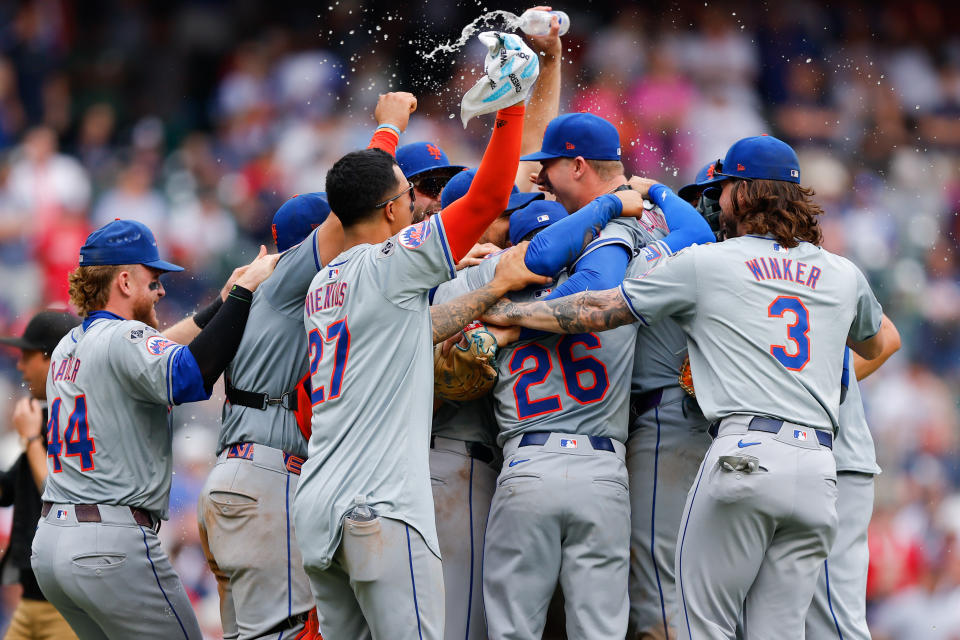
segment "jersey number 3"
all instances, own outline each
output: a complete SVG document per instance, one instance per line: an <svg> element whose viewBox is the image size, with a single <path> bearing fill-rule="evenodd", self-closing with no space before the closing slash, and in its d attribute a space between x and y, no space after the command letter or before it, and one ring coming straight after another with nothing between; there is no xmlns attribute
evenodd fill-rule
<svg viewBox="0 0 960 640"><path fill-rule="evenodd" d="M788 296L779 296L768 306L768 317L775 318L784 318L786 313L793 315L793 322L787 326L787 338L793 345L770 345L770 352L786 369L794 371L801 371L810 360L810 344L808 334L810 326L808 311L799 298Z"/></svg>
<svg viewBox="0 0 960 640"><path fill-rule="evenodd" d="M96 451L94 440L90 435L87 419L87 410L85 396L81 395L76 398L74 410L69 417L67 427L61 440L59 425L59 418L62 401L60 397L56 398L50 407L47 436L48 444L47 449L49 458L53 460L53 472L58 473L63 470L59 456L63 454L67 456L78 456L80 460L81 472L95 470L93 455Z"/></svg>
<svg viewBox="0 0 960 640"><path fill-rule="evenodd" d="M351 337L346 318L330 324L327 328L324 336L319 329L310 330L308 337L309 365L312 386L311 397L312 406L340 396L344 373L349 354ZM323 361L325 343L333 343L333 362L328 387L323 386L320 382L318 373Z"/></svg>

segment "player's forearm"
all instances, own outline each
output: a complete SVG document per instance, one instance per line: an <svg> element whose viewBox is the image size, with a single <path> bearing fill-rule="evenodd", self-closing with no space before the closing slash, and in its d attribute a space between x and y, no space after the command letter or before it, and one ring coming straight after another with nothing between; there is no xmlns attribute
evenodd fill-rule
<svg viewBox="0 0 960 640"><path fill-rule="evenodd" d="M534 273L552 277L575 260L610 220L620 215L623 209L621 200L614 195L606 194L595 199L573 214L558 221L537 234L530 243L525 258L525 265Z"/></svg>
<svg viewBox="0 0 960 640"><path fill-rule="evenodd" d="M434 344L442 342L455 334L468 324L479 317L505 294L506 290L494 280L486 285L443 304L430 307L431 313L433 340Z"/></svg>
<svg viewBox="0 0 960 640"><path fill-rule="evenodd" d="M26 450L26 454L31 473L38 491L42 493L47 476L47 452L43 445L43 439L37 439L27 444Z"/></svg>
<svg viewBox="0 0 960 640"><path fill-rule="evenodd" d="M714 241L715 237L709 225L696 209L677 195L665 185L657 184L649 189L649 198L662 210L670 232L662 241L670 248L671 252L676 252L693 244L704 244Z"/></svg>
<svg viewBox="0 0 960 640"><path fill-rule="evenodd" d="M252 292L236 284L220 309L205 328L189 343L188 348L194 359L202 377L207 394L234 356L242 338L249 313L252 297Z"/></svg>
<svg viewBox="0 0 960 640"><path fill-rule="evenodd" d="M890 319L884 314L879 333L884 333L883 348L879 356L869 360L856 353L853 354L854 368L855 373L858 380L862 380L873 373L893 355L901 347L901 339L898 331Z"/></svg>
<svg viewBox="0 0 960 640"><path fill-rule="evenodd" d="M494 130L476 174L467 193L440 213L454 261L459 262L470 250L490 224L507 208L519 158L525 108L522 103L497 111Z"/></svg>
<svg viewBox="0 0 960 640"><path fill-rule="evenodd" d="M492 323L504 325L517 325L533 329L555 333L581 333L606 330L635 322L634 318L617 288L598 292L588 291L544 302L522 303L515 303L508 300L502 300L488 310L484 318Z"/></svg>
<svg viewBox="0 0 960 640"><path fill-rule="evenodd" d="M548 123L559 114L559 104L561 88L561 56L541 55L539 77L528 101L521 146L521 154L533 153L539 150ZM535 162L522 162L518 164L515 180L521 191L532 191L536 188L527 178L530 173L539 172L539 164Z"/></svg>

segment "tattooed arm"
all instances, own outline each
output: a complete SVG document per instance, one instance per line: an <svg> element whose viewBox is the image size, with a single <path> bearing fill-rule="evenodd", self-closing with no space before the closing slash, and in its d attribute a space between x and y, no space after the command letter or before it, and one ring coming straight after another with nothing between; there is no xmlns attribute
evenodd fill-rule
<svg viewBox="0 0 960 640"><path fill-rule="evenodd" d="M433 344L442 342L460 331L463 327L482 315L492 305L506 293L494 280L486 285L443 304L432 306L430 310L432 323Z"/></svg>
<svg viewBox="0 0 960 640"><path fill-rule="evenodd" d="M500 254L494 278L486 285L443 304L433 306L430 310L433 329L433 344L442 342L482 315L488 308L509 291L522 289L529 285L550 283L551 279L533 273L527 269L523 262L529 242L523 242Z"/></svg>
<svg viewBox="0 0 960 640"><path fill-rule="evenodd" d="M586 291L565 297L543 302L515 303L505 299L490 307L483 316L484 321L501 325L518 325L529 328L554 333L578 333L607 330L637 321L618 289L610 289L605 291Z"/></svg>

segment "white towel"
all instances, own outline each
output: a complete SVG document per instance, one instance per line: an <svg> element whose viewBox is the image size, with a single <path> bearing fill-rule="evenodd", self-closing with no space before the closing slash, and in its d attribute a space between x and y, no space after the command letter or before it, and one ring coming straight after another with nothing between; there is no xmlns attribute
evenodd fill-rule
<svg viewBox="0 0 960 640"><path fill-rule="evenodd" d="M461 105L461 118L465 129L469 120L475 116L495 112L500 109L526 100L539 74L539 62L538 57L519 36L508 33L491 32L481 32L478 37L488 48L484 65L485 75L464 95Z"/></svg>

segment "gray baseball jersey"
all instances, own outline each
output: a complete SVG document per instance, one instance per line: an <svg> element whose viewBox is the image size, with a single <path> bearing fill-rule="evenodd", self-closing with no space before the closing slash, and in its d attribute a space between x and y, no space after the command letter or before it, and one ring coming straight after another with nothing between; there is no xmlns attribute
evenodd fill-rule
<svg viewBox="0 0 960 640"><path fill-rule="evenodd" d="M316 228L303 242L285 252L279 261L274 272L255 292L244 334L236 354L224 373L235 388L257 393L266 393L272 398L278 398L292 389L307 372L307 340L303 330L303 302L311 281L322 266L317 248L317 232ZM299 429L293 412L278 405L270 405L264 410L235 405L226 402L224 407L217 449L218 454L229 444L248 442L263 444L302 457L307 456L307 441Z"/></svg>
<svg viewBox="0 0 960 640"><path fill-rule="evenodd" d="M164 338L158 331L139 321L127 320L106 311L95 312L62 339L52 354L47 386L50 419L48 425L48 479L42 499L57 503L122 505L142 508L162 518L167 518L172 466L172 435L168 405L207 398L198 366L187 348Z"/></svg>
<svg viewBox="0 0 960 640"><path fill-rule="evenodd" d="M787 249L770 237L746 236L719 243L691 247L660 263L641 278L626 278L620 290L633 314L647 325L671 315L688 335L689 354L699 403L707 419L713 420L748 411L824 430L833 430L837 426L843 351L847 336L857 342L870 338L878 332L883 312L861 271L849 261L805 242Z"/></svg>
<svg viewBox="0 0 960 640"><path fill-rule="evenodd" d="M472 442L478 442L493 446L495 442L497 427L493 412L493 406L489 397L461 403L446 401L433 413L432 435ZM470 291L466 283L466 276L462 277L463 271L459 271L457 277L440 285L436 290L433 301L434 305L443 304Z"/></svg>
<svg viewBox="0 0 960 640"><path fill-rule="evenodd" d="M624 326L610 331L568 335L548 335L537 340L514 343L498 351L496 361L499 377L494 389L495 413L500 432L497 438L500 445L516 435L532 431L561 431L589 436L609 437L622 442L626 442L629 413L629 380L632 370L632 360L622 355L633 352L637 331L633 326ZM499 258L494 256L476 267L464 270L468 287L472 290L481 287L492 279ZM550 288L529 289L509 294L510 299L522 302L535 300L548 295Z"/></svg>
<svg viewBox="0 0 960 640"><path fill-rule="evenodd" d="M341 254L315 276L306 297L304 322L308 337L308 354L312 385L313 418L308 460L303 466L294 508L296 529L312 535L301 541L305 567L328 568L340 541L342 519L358 495L366 495L368 504L381 516L403 521L419 530L429 548L438 555L428 458L432 403L433 356L428 290L456 274L440 216L432 216L378 245L357 245Z"/></svg>
<svg viewBox="0 0 960 640"><path fill-rule="evenodd" d="M838 472L851 471L874 475L880 473L881 470L877 463L874 442L866 420L860 389L851 363L848 389L844 401L840 404L839 413L840 426L834 445L834 456Z"/></svg>

